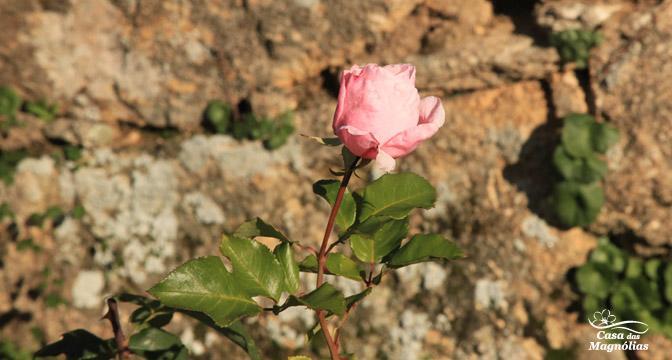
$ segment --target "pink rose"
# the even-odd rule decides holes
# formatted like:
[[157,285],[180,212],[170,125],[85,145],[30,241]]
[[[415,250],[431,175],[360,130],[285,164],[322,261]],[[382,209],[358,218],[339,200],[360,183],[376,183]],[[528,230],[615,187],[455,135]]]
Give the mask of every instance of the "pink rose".
[[341,76],[340,88],[337,105],[333,121],[333,131],[352,153],[367,159],[375,159],[383,170],[390,171],[395,167],[395,159],[411,153],[422,141],[432,137],[445,122],[445,113],[439,98],[431,96],[421,99],[415,86],[415,67],[408,64],[389,65],[381,67],[375,64],[368,64],[362,68],[356,65],[349,70],[345,70]]

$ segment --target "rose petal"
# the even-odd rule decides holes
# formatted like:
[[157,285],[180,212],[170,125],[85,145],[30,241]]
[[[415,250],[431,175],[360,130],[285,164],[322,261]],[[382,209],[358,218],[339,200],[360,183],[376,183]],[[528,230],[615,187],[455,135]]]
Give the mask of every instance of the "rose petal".
[[364,158],[371,159],[375,158],[378,151],[378,147],[379,143],[371,133],[359,129],[355,127],[345,125],[347,126],[342,126],[335,131],[336,134],[341,140],[347,148],[351,152],[355,155],[360,156]]
[[415,80],[416,70],[414,66],[409,64],[393,64],[384,66],[384,68],[392,72],[398,76],[403,76],[412,81],[413,84],[415,84]]
[[334,131],[344,125],[353,126],[359,129],[372,133],[379,142],[384,143],[395,135],[418,124],[420,105],[420,98],[414,84],[403,76],[399,76],[391,71],[373,64],[367,64],[361,71],[359,75],[352,73],[344,75],[339,95],[338,103],[333,123]]
[[345,104],[347,93],[346,89],[349,82],[353,75],[358,75],[363,70],[359,66],[353,65],[350,70],[345,70],[341,73],[339,93],[338,94],[337,106],[333,118],[332,125],[334,132],[342,125],[342,115],[345,109]]
[[379,149],[376,158],[375,157],[376,162],[376,166],[380,169],[386,172],[389,172],[395,169],[396,163],[394,159],[394,158],[384,151],[383,151]]
[[420,114],[419,125],[404,131],[394,136],[381,147],[381,149],[395,158],[406,155],[414,150],[423,141],[434,135],[445,122],[445,112],[439,98],[433,97],[427,97],[421,100],[420,107]]

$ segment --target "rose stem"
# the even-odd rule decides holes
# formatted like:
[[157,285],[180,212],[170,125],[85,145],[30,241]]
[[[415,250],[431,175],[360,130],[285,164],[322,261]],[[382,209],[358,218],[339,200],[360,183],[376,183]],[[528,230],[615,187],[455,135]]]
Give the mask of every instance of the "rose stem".
[[127,358],[129,351],[127,344],[127,342],[120,324],[119,318],[118,305],[116,300],[111,298],[107,300],[108,311],[103,317],[103,319],[108,319],[110,322],[113,329],[114,336],[117,347],[118,358],[121,359]]
[[[324,283],[324,276],[329,239],[334,227],[335,219],[341,205],[342,201],[344,195],[351,177],[359,161],[359,156],[352,163],[344,175],[342,180],[328,220],[321,246],[318,255],[318,270],[316,284],[317,289]],[[317,310],[316,312],[319,322],[330,352],[332,360],[340,360],[339,349],[338,343],[335,342],[328,328],[325,314],[323,310]]]

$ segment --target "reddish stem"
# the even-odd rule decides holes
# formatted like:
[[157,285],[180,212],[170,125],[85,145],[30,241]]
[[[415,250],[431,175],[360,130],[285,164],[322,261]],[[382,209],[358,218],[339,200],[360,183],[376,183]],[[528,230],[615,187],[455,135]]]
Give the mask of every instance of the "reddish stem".
[[124,359],[128,357],[131,351],[128,348],[128,344],[120,324],[118,306],[117,301],[111,298],[107,300],[108,312],[102,318],[109,320],[111,324],[113,331],[115,340],[117,347],[117,354],[119,359]]
[[[324,277],[326,261],[327,256],[332,247],[328,247],[329,243],[329,239],[334,227],[335,220],[341,205],[348,184],[360,158],[356,158],[344,175],[342,180],[328,220],[321,246],[317,257],[318,263],[318,270],[316,284],[317,289],[324,283]],[[316,312],[323,333],[329,349],[332,360],[340,360],[339,350],[339,346],[338,342],[334,340],[328,328],[325,314],[323,310],[317,310]]]

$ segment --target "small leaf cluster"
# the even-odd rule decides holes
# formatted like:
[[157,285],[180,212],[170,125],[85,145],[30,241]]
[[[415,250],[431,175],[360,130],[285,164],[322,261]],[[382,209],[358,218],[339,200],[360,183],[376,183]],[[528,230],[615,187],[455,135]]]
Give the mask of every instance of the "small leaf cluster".
[[29,360],[33,358],[31,353],[26,350],[21,348],[15,344],[11,342],[3,340],[0,340],[0,359],[13,360]]
[[204,113],[204,118],[206,125],[216,133],[221,134],[228,134],[239,140],[247,139],[252,140],[259,140],[263,142],[265,148],[269,150],[274,150],[285,144],[289,137],[294,131],[293,120],[293,116],[291,112],[287,112],[274,119],[265,118],[252,113],[247,113],[236,119],[230,106],[222,101],[215,100],[210,102],[207,106]]
[[44,99],[40,99],[36,101],[29,101],[24,104],[23,109],[25,112],[33,115],[46,122],[50,122],[55,119],[58,114],[59,110],[57,105],[49,102]]
[[575,274],[575,280],[582,297],[582,310],[587,316],[604,309],[610,309],[619,320],[634,320],[646,323],[653,333],[659,333],[672,338],[672,262],[662,260],[657,258],[647,259],[632,255],[617,247],[606,238],[601,238],[585,264],[578,268]]
[[[173,319],[174,313],[179,312],[202,323],[228,338],[249,353],[251,359],[260,360],[259,352],[254,341],[240,324],[236,323],[226,328],[217,326],[208,318],[198,313],[187,312],[169,307],[156,300],[137,295],[124,293],[115,297],[116,301],[126,302],[139,306],[129,315],[129,320],[132,325],[132,332],[128,340],[128,351],[137,356],[146,359],[181,360],[189,358],[188,350],[177,335],[167,331],[163,328]],[[63,334],[61,339],[45,346],[34,354],[36,358],[64,355],[66,359],[78,360],[87,359],[112,359],[119,351],[114,338],[103,339],[85,329],[78,329]]]
[[19,109],[22,102],[20,97],[10,87],[0,86],[0,119],[2,119],[2,122],[0,122],[0,130],[5,130],[10,127],[18,125],[16,118],[16,113]]
[[568,63],[573,62],[578,69],[586,68],[588,64],[590,49],[600,44],[602,40],[600,32],[580,29],[571,29],[552,33],[550,39],[551,45],[556,48],[563,63]]
[[18,94],[11,88],[4,86],[0,86],[0,118],[5,118],[0,124],[0,130],[6,130],[10,127],[19,125],[16,116],[17,111],[22,110],[27,113],[31,114],[47,122],[52,121],[58,114],[59,110],[57,105],[42,99],[35,101],[27,101],[24,103]]
[[564,180],[555,185],[553,199],[553,203],[556,216],[565,226],[587,226],[595,220],[604,202],[604,194],[600,182],[606,174],[607,166],[604,155],[609,148],[618,141],[619,135],[617,129],[609,124],[596,122],[592,116],[585,114],[573,114],[565,117],[561,138],[561,142],[556,148],[553,155],[553,165]]
[[8,185],[13,183],[15,170],[19,162],[28,156],[27,152],[24,150],[19,149],[19,150],[4,151],[0,150],[0,178],[4,183]]
[[[371,292],[371,286],[379,283],[383,275],[390,270],[425,261],[460,259],[464,255],[453,242],[438,234],[418,234],[405,241],[408,235],[408,217],[411,209],[432,207],[436,199],[435,189],[423,178],[412,173],[386,174],[357,192],[345,192],[340,210],[335,221],[340,230],[339,245],[349,241],[354,257],[338,252],[330,253],[326,261],[326,273],[362,282],[367,285],[366,291],[347,297],[329,282],[313,290],[303,291],[299,279],[299,272],[318,272],[318,262],[315,255],[308,255],[298,262],[294,253],[298,244],[259,218],[243,223],[232,235],[223,235],[219,250],[231,266],[229,271],[219,256],[210,256],[193,259],[180,266],[148,291],[167,306],[205,314],[219,326],[227,327],[242,317],[256,315],[266,310],[277,314],[290,307],[300,306],[315,310],[323,310],[331,316],[341,316]],[[335,180],[320,180],[313,185],[314,192],[333,206],[340,184]],[[257,237],[274,237],[279,243],[273,250],[257,241]],[[274,303],[270,308],[263,308],[255,301],[255,297],[266,297]],[[377,276],[365,270],[381,263],[383,268]],[[286,300],[282,303],[283,294],[287,294]]]

